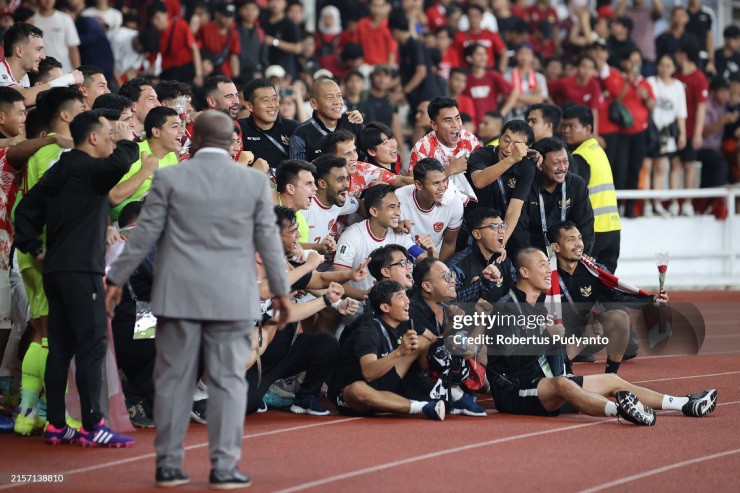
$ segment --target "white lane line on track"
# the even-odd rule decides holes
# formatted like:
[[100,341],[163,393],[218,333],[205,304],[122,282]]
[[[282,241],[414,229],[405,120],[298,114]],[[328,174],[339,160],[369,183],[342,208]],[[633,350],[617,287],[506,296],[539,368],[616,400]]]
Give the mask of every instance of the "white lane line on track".
[[[404,465],[468,450],[534,437],[598,425],[617,422],[617,419],[608,419],[554,429],[535,432],[481,442],[412,457],[332,476],[317,480],[300,484],[284,489],[279,490],[275,493],[291,493],[304,490],[347,479]],[[718,406],[725,405],[740,404],[740,400],[731,402],[717,404]],[[678,411],[667,411],[666,413]]]
[[729,375],[740,374],[740,371],[735,371],[731,372],[727,372],[711,374],[696,375],[692,376],[676,377],[638,381],[632,382],[630,383],[637,384],[667,381],[680,380],[702,378],[707,377],[722,376]]
[[[347,422],[362,419],[359,417],[350,417],[346,418],[296,426],[252,434],[244,434],[241,439],[255,438],[289,432]],[[156,457],[156,453],[150,453],[137,456],[104,463],[57,473],[58,474],[64,475],[65,479],[69,476],[105,468],[118,466],[146,459],[152,459]],[[190,445],[185,447],[186,451],[200,448],[208,446],[208,442]],[[17,484],[1,485],[0,490],[23,486],[23,484]]]
[[704,456],[664,466],[626,477],[606,483],[601,484],[581,491],[578,493],[593,493],[634,481],[683,467],[731,455],[740,453],[740,449],[731,450]]

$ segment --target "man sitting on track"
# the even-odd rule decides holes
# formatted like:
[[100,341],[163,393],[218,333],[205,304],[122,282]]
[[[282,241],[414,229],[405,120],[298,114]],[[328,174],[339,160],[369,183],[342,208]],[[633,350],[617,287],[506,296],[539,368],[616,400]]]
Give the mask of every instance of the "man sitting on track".
[[[635,424],[651,426],[655,423],[656,416],[652,409],[679,410],[688,416],[703,417],[714,410],[718,393],[714,389],[683,397],[664,395],[648,389],[631,384],[615,374],[590,375],[579,377],[551,377],[552,373],[544,358],[530,347],[497,344],[488,348],[491,356],[487,366],[488,379],[491,383],[492,393],[498,411],[504,413],[547,416],[557,415],[561,406],[568,402],[578,411],[591,416],[621,417]],[[497,305],[497,313],[519,317],[524,316],[529,321],[534,321],[536,316],[548,316],[543,299],[551,284],[551,270],[548,259],[543,252],[533,248],[526,248],[517,253],[515,262],[519,279],[509,295]],[[498,334],[508,337],[533,335],[536,331],[515,325],[499,325]],[[551,325],[546,328],[552,334],[565,332],[562,325]]]
[[427,364],[427,353],[432,340],[424,335],[425,329],[412,329],[409,325],[409,300],[403,287],[395,281],[385,280],[374,285],[369,294],[369,300],[375,313],[375,317],[368,317],[353,331],[342,345],[329,388],[329,395],[342,415],[372,415],[375,411],[415,414],[423,413],[428,419],[443,420],[445,416],[445,403],[432,397],[434,384],[412,368],[416,361],[424,368]]

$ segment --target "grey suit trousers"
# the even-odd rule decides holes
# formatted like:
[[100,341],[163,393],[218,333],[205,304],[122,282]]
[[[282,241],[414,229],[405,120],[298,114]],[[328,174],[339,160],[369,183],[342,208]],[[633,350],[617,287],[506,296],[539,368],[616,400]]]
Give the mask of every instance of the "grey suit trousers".
[[241,454],[241,444],[246,406],[247,384],[245,380],[245,367],[251,346],[252,321],[210,321],[164,318],[158,318],[156,338],[156,356],[154,374],[155,394],[154,417],[157,430],[154,444],[157,456],[157,467],[182,468],[184,457],[183,440],[188,427],[197,372],[199,351],[203,348],[205,371],[205,382],[208,387],[208,424],[209,452],[212,469],[231,470],[236,467]]

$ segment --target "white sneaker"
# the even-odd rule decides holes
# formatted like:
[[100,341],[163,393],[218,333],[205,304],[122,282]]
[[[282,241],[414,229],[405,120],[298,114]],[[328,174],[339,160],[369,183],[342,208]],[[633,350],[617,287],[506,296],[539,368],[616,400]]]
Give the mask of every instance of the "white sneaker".
[[648,201],[644,204],[643,211],[643,217],[651,217],[654,215],[653,211],[653,207],[652,203]]
[[669,211],[664,208],[661,202],[656,202],[653,207],[654,207],[654,211],[656,215],[664,217],[668,217],[672,214]]
[[689,201],[683,203],[681,209],[681,213],[683,216],[692,217],[696,214],[695,213],[692,203]]
[[676,201],[672,201],[670,205],[668,210],[671,216],[675,216],[673,217],[679,216],[680,212],[680,207],[678,202]]

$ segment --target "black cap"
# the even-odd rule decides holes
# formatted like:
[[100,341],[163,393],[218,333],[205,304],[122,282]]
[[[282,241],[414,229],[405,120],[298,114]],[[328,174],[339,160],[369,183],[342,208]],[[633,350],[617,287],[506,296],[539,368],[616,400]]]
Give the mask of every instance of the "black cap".
[[227,17],[235,17],[236,7],[231,3],[222,3],[217,7],[216,12],[217,12]]

